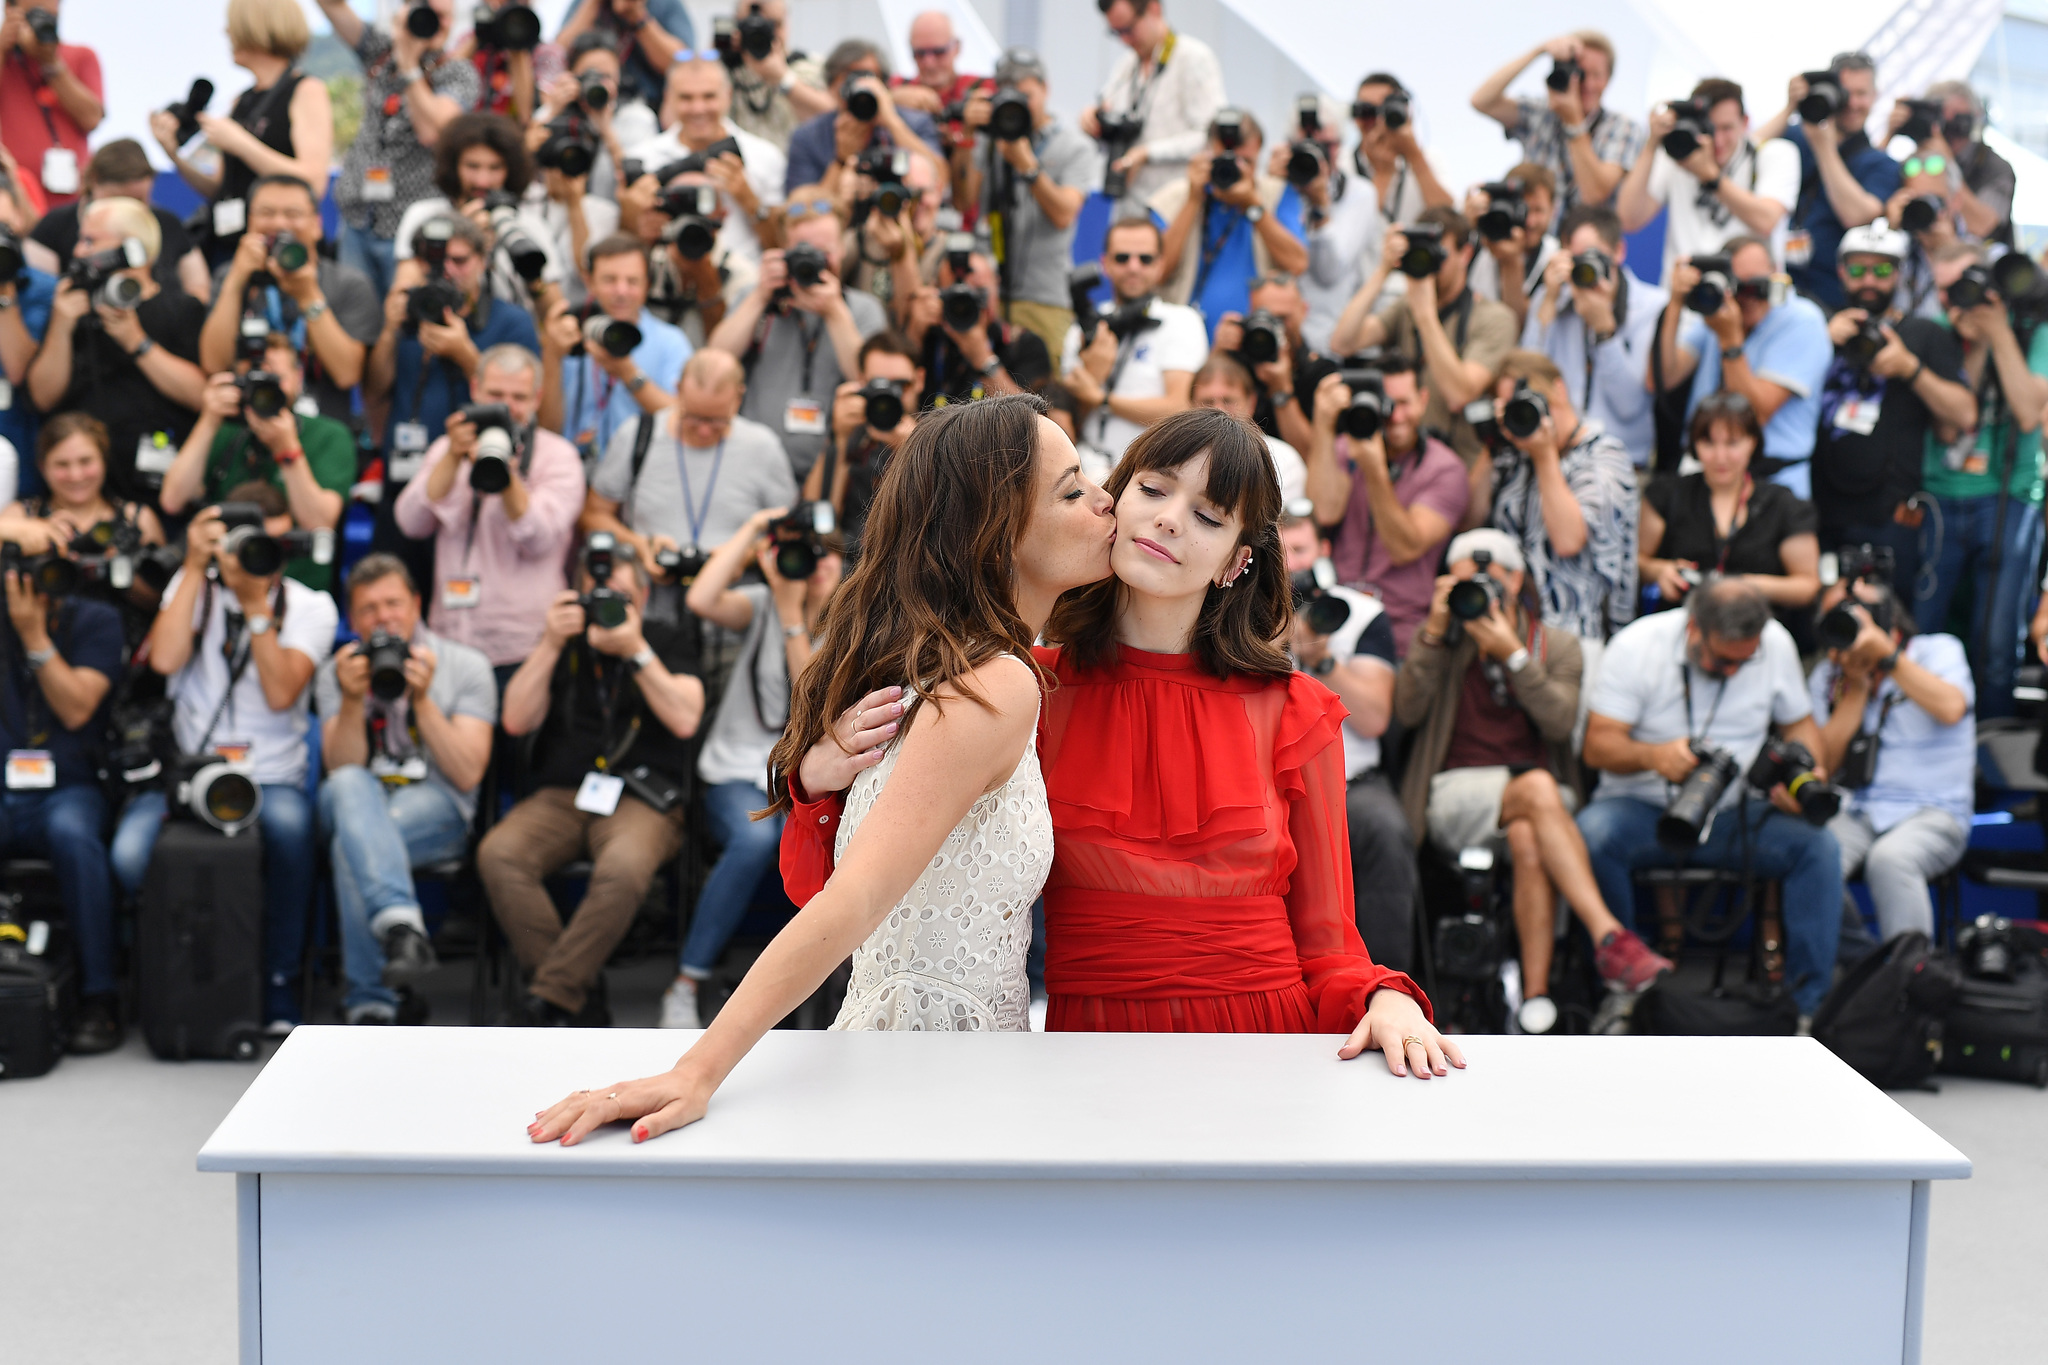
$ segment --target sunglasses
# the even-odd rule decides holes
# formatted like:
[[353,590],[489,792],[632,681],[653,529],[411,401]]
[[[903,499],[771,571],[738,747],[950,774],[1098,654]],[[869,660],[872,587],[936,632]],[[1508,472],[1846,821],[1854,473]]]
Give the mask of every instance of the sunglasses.
[[1844,270],[1849,279],[1860,280],[1868,276],[1881,280],[1888,280],[1895,275],[1897,268],[1893,262],[1845,264]]
[[1148,266],[1154,263],[1157,258],[1154,253],[1140,253],[1120,252],[1112,254],[1111,259],[1116,265],[1128,265],[1135,259],[1139,264]]
[[914,60],[940,60],[952,54],[955,49],[955,43],[941,46],[927,47],[913,47],[911,50]]
[[793,223],[812,216],[823,216],[835,213],[831,200],[817,199],[808,201],[791,201],[784,206],[786,221]]
[[1937,153],[1923,157],[1917,156],[1907,158],[1901,169],[1903,178],[1910,180],[1923,174],[1930,175],[1941,175],[1946,173],[1949,164],[1947,158]]

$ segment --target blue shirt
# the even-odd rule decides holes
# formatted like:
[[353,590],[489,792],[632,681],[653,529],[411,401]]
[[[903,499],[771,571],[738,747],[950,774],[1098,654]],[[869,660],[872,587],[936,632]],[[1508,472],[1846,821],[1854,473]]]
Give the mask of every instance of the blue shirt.
[[19,641],[10,627],[0,652],[7,659],[0,676],[0,743],[6,750],[35,749],[47,751],[55,758],[57,786],[70,786],[97,781],[97,765],[93,753],[123,675],[126,653],[120,613],[113,605],[90,597],[75,596],[53,603],[51,643],[70,666],[93,669],[108,678],[111,686],[93,716],[75,730],[66,730],[58,720],[23,657]]
[[[1224,206],[1212,198],[1205,204],[1202,226],[1202,245],[1188,302],[1203,315],[1211,344],[1224,313],[1249,311],[1249,286],[1256,273],[1254,242],[1256,229],[1241,210]],[[1287,186],[1273,210],[1275,220],[1298,239],[1306,241],[1301,219],[1301,202],[1293,185]]]
[[[1849,794],[1846,810],[1865,815],[1879,835],[1920,810],[1932,808],[1951,814],[1967,829],[1972,822],[1977,748],[1974,727],[1974,685],[1965,647],[1957,638],[1944,634],[1915,635],[1904,645],[1904,657],[1962,690],[1969,708],[1961,722],[1944,726],[1901,693],[1896,682],[1888,678],[1867,705],[1860,727],[1864,732],[1877,731],[1882,717],[1878,754],[1872,784]],[[1826,726],[1837,669],[1826,660],[1813,671],[1809,683],[1815,723]],[[1884,702],[1897,698],[1886,715]]]
[[[1809,460],[1814,447],[1824,380],[1834,354],[1824,314],[1812,300],[1796,296],[1768,312],[1744,343],[1745,358],[1754,375],[1787,389],[1791,395],[1765,425],[1762,454],[1781,460]],[[1687,311],[1681,330],[1679,344],[1699,357],[1687,406],[1688,419],[1701,402],[1721,388],[1720,342],[1700,315]],[[1784,472],[1794,477],[1773,479],[1810,498],[1810,478],[1805,464]]]
[[[623,383],[616,382],[588,354],[564,358],[561,381],[566,404],[566,432],[572,441],[587,449],[603,452],[619,427],[637,418],[643,412],[639,402]],[[680,329],[657,318],[644,307],[636,323],[642,334],[642,344],[631,353],[632,360],[654,385],[675,395],[682,371],[694,348]],[[594,443],[584,441],[585,433],[594,433]]]
[[[834,133],[835,111],[828,110],[800,124],[793,132],[787,148],[787,164],[784,189],[786,193],[799,187],[821,182],[835,159],[836,146]],[[931,116],[920,110],[898,109],[907,127],[943,158],[948,154]],[[870,145],[893,146],[890,135],[877,124],[871,137]]]
[[[1836,215],[1822,184],[1817,163],[1800,125],[1793,125],[1783,134],[1799,151],[1802,172],[1800,199],[1791,216],[1791,227],[1809,232],[1812,250],[1806,265],[1791,265],[1788,272],[1797,288],[1832,310],[1846,304],[1846,295],[1837,271],[1838,247],[1846,229]],[[1881,148],[1872,145],[1867,135],[1860,133],[1839,142],[1842,157],[1855,182],[1886,204],[1902,185],[1900,164]]]
[[[27,491],[40,484],[35,475],[36,449],[39,421],[33,402],[29,399],[25,382],[12,390],[10,405],[0,410],[0,435],[14,445],[19,457],[21,490]],[[32,338],[40,343],[45,333],[58,280],[54,276],[29,267],[17,288],[17,304],[23,324]]]
[[[447,416],[470,401],[469,379],[454,362],[426,354],[416,334],[401,334],[394,360],[395,378],[391,394],[386,436],[387,459],[395,449],[395,431],[400,423],[416,421],[425,426],[428,442],[442,435]],[[480,354],[499,344],[518,344],[537,354],[540,350],[536,328],[530,314],[514,304],[485,299],[477,305],[484,314],[481,324],[474,313],[467,320],[472,341]]]
[[[667,65],[658,68],[650,62],[640,44],[623,41],[615,24],[603,23],[602,27],[620,41],[620,48],[624,55],[622,66],[622,85],[653,108],[659,109],[663,98]],[[693,24],[683,0],[646,0],[646,9],[650,17],[672,37],[681,43],[682,53],[686,55],[696,48]],[[608,21],[611,12],[604,8],[602,13]]]

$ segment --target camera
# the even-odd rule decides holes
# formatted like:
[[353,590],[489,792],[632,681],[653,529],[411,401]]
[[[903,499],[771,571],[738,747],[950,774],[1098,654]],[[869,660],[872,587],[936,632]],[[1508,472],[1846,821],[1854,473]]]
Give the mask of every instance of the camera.
[[543,247],[527,234],[518,221],[518,198],[505,190],[493,190],[484,195],[484,204],[494,235],[496,249],[504,253],[520,279],[530,285],[540,279],[547,265],[547,254]]
[[541,35],[541,22],[533,9],[521,3],[505,3],[495,6],[480,4],[474,9],[472,22],[476,43],[479,48],[509,51],[531,51],[538,46]]
[[964,231],[949,231],[944,236],[942,246],[942,258],[956,282],[965,280],[972,268],[972,257],[976,244],[974,234]]
[[471,403],[459,409],[458,415],[476,427],[476,441],[471,463],[470,486],[475,492],[488,495],[502,493],[509,487],[512,475],[512,459],[515,452],[514,433],[516,424],[508,406],[497,403]]
[[1242,147],[1244,139],[1243,113],[1235,108],[1227,108],[1218,112],[1212,122],[1212,134],[1217,142],[1224,150],[1234,152]]
[[404,696],[408,686],[404,671],[411,654],[408,642],[404,639],[377,629],[357,646],[357,651],[367,658],[369,669],[369,687],[372,694],[384,702],[394,702]]
[[617,358],[624,358],[640,347],[643,337],[640,329],[635,323],[614,319],[604,313],[594,300],[587,301],[578,313],[583,323],[583,342],[577,353],[587,353],[588,348],[595,347]]
[[1881,324],[1874,318],[1865,318],[1854,333],[1844,340],[1838,349],[1843,359],[1859,371],[1867,370],[1886,343]]
[[1354,101],[1350,112],[1354,120],[1367,121],[1376,119],[1391,133],[1409,124],[1411,117],[1411,106],[1409,98],[1405,92],[1395,91],[1376,107],[1365,101]]
[[1027,97],[1013,87],[1003,87],[997,91],[992,101],[989,121],[987,126],[989,135],[996,141],[1017,141],[1031,136],[1034,121]]
[[1143,120],[1137,117],[1102,114],[1098,119],[1099,139],[1104,148],[1105,160],[1111,167],[1105,171],[1103,194],[1111,200],[1123,199],[1128,193],[1128,173],[1113,166],[1139,141],[1143,131]]
[[1160,323],[1150,315],[1151,296],[1117,304],[1107,315],[1097,308],[1093,296],[1102,283],[1103,277],[1099,264],[1090,262],[1072,268],[1068,276],[1070,301],[1084,347],[1092,341],[1098,325],[1106,326],[1120,344],[1134,334],[1157,327]]
[[775,550],[776,571],[783,579],[794,581],[808,579],[816,570],[819,561],[828,551],[822,538],[836,530],[836,518],[831,504],[825,500],[799,504],[785,517],[771,524],[768,531]]
[[1822,582],[1828,585],[1838,582],[1854,583],[1860,581],[1878,582],[1891,587],[1896,569],[1896,558],[1892,546],[1863,544],[1841,546],[1834,556],[1834,574],[1830,578],[1825,555],[1821,568]]
[[439,33],[441,26],[440,16],[422,0],[415,0],[405,14],[404,23],[408,32],[417,39],[430,40]]
[[1377,435],[1383,427],[1387,408],[1383,375],[1377,368],[1362,366],[1340,368],[1337,372],[1341,381],[1351,392],[1351,402],[1337,417],[1336,424],[1338,433],[1354,439],[1369,439]]
[[1352,610],[1350,604],[1332,592],[1338,577],[1329,557],[1319,557],[1310,568],[1295,572],[1290,579],[1293,609],[1313,634],[1328,637],[1348,623]]
[[421,324],[445,325],[445,313],[461,313],[466,303],[464,292],[452,281],[438,275],[407,291],[406,313],[402,326],[407,335],[416,335]]
[[855,73],[848,76],[842,84],[839,93],[841,101],[850,116],[860,122],[872,122],[879,116],[879,98],[873,90],[864,87],[862,82],[875,79],[865,73]]
[[856,173],[875,182],[875,189],[866,201],[874,211],[887,218],[896,218],[915,195],[905,182],[909,172],[910,153],[898,148],[876,147],[864,151],[856,161]]
[[902,381],[880,378],[867,380],[858,392],[865,404],[864,423],[869,429],[877,431],[890,431],[900,424],[906,412]]
[[797,242],[786,249],[784,257],[790,284],[805,289],[817,287],[831,265],[823,249],[806,242]]
[[1214,155],[1211,160],[1210,183],[1212,188],[1226,190],[1232,188],[1244,178],[1235,153],[1225,152]]
[[1286,342],[1285,323],[1267,310],[1259,309],[1250,313],[1241,323],[1242,335],[1240,350],[1246,362],[1253,366],[1273,363],[1277,360]]
[[1407,240],[1407,248],[1400,260],[1398,268],[1402,274],[1415,280],[1435,275],[1447,261],[1449,253],[1443,241],[1444,230],[1442,224],[1417,222],[1400,229]]
[[579,597],[578,604],[585,612],[587,625],[611,630],[625,624],[631,599],[609,583],[616,565],[618,543],[610,532],[597,531],[589,535],[581,558],[595,586]]
[[1900,210],[1900,226],[1904,231],[1915,234],[1925,232],[1933,228],[1945,207],[1944,201],[1937,195],[1922,195],[1909,200]]
[[547,135],[534,154],[536,164],[545,169],[555,170],[572,179],[588,175],[597,159],[598,143],[574,108],[558,116],[547,125]]
[[1909,116],[1899,129],[1899,134],[1917,142],[1926,141],[1942,123],[1943,102],[1936,100],[1906,98],[1902,102],[1909,112]]
[[613,97],[611,88],[607,85],[604,73],[592,69],[578,77],[579,89],[578,100],[582,107],[594,114],[601,113],[610,106]]
[[[1889,632],[1895,624],[1893,606],[1888,597],[1873,603],[1864,601],[1852,593],[1822,615],[1816,629],[1820,642],[1829,650],[1846,650],[1853,646],[1862,629],[1864,617],[1855,609],[1860,608],[1879,629]],[[1852,587],[1856,579],[1848,579]]]
[[1437,922],[1434,937],[1434,964],[1439,975],[1459,980],[1484,981],[1493,978],[1500,969],[1502,947],[1499,928],[1491,917],[1473,910],[1460,915],[1444,917]]
[[0,224],[0,283],[18,282],[26,271],[26,260],[20,235],[4,224]]
[[308,530],[296,529],[274,537],[264,530],[264,513],[260,507],[251,503],[229,501],[219,504],[220,520],[225,532],[217,553],[235,558],[244,572],[256,577],[267,577],[280,572],[289,559],[308,556],[318,565],[332,564],[335,537],[331,529]]
[[94,303],[126,311],[133,311],[142,301],[143,285],[122,271],[147,266],[147,251],[140,239],[126,238],[119,246],[79,258],[75,258],[66,266],[65,277],[75,288],[88,295]]
[[307,244],[298,239],[296,235],[287,229],[276,234],[269,244],[269,255],[285,273],[294,273],[304,268],[311,258],[311,251]]
[[1980,264],[1972,264],[1964,269],[1960,276],[1946,290],[1946,302],[1949,307],[1959,309],[1978,307],[1994,300],[1996,287],[1995,280],[1988,268]]
[[128,520],[110,519],[99,522],[76,535],[69,545],[78,587],[102,582],[116,592],[127,592],[137,581],[160,594],[183,560],[180,546],[143,546],[139,525]]
[[1762,793],[1783,784],[1808,823],[1816,827],[1824,825],[1839,812],[1842,796],[1841,790],[1814,773],[1814,757],[1802,744],[1773,735],[1766,740],[1747,776],[1748,783]]
[[1804,123],[1820,123],[1832,119],[1845,102],[1839,78],[1833,71],[1816,71],[1803,73],[1809,91],[1798,103],[1798,113]]
[[1685,307],[1706,317],[1719,310],[1728,294],[1734,291],[1732,258],[1726,254],[1708,254],[1691,256],[1689,263],[1701,273],[1701,279],[1685,295]]
[[0,545],[0,571],[22,574],[37,592],[54,597],[68,596],[77,590],[81,580],[77,563],[52,549],[33,556],[26,555],[20,543],[9,541]]
[[979,286],[964,283],[949,286],[939,291],[942,325],[956,333],[970,331],[979,324],[987,305],[987,292]]
[[661,240],[675,246],[680,255],[689,260],[701,260],[713,250],[720,225],[715,217],[720,207],[718,189],[709,185],[670,186],[660,191],[655,208],[670,219],[660,233]]
[[1590,250],[1572,256],[1569,279],[1572,286],[1581,289],[1592,289],[1600,287],[1613,278],[1614,263],[1603,251]]
[[55,45],[59,41],[57,17],[53,12],[41,7],[35,7],[28,10],[25,16],[25,22],[38,45],[47,46]]
[[744,163],[744,154],[736,138],[727,136],[711,144],[702,150],[689,153],[678,159],[659,168],[655,173],[658,179],[664,184],[682,174],[704,172],[710,163],[727,154],[733,155]]
[[1543,395],[1530,387],[1526,380],[1520,380],[1506,403],[1502,405],[1498,419],[1503,432],[1517,440],[1527,440],[1535,435],[1549,415],[1548,404]]
[[760,13],[758,4],[749,5],[748,12],[737,20],[737,28],[741,52],[757,61],[764,60],[771,55],[776,40],[776,21]]
[[1656,836],[1660,845],[1674,851],[1688,849],[1697,845],[1703,837],[1715,810],[1738,775],[1739,767],[1734,756],[1695,737],[1691,742],[1691,749],[1698,763],[1680,784],[1657,823]]
[[1545,84],[1550,90],[1561,93],[1569,92],[1574,80],[1579,79],[1583,74],[1583,69],[1579,61],[1573,57],[1553,60],[1552,68],[1545,79]]
[[1310,185],[1328,169],[1327,156],[1322,144],[1310,138],[1303,138],[1293,142],[1290,147],[1285,174],[1286,181],[1298,189]]
[[241,393],[244,416],[252,415],[267,419],[276,417],[289,408],[290,401],[278,376],[266,370],[253,369],[235,378],[235,386]]
[[2010,982],[2016,980],[2021,949],[2017,943],[2011,920],[1986,913],[1960,929],[1956,936],[1955,947],[1964,974],[1969,977]]
[[1691,156],[1702,145],[1711,145],[1712,133],[1710,110],[1704,101],[1693,99],[1672,102],[1667,106],[1676,121],[1673,129],[1664,135],[1661,141],[1662,148],[1673,161],[1682,162]]
[[1480,234],[1489,241],[1504,241],[1510,238],[1515,230],[1526,225],[1527,207],[1522,185],[1517,181],[1483,183],[1479,189],[1488,197],[1489,206],[1478,218],[1476,226]]
[[654,553],[654,573],[665,581],[686,588],[692,585],[707,561],[707,557],[698,552],[675,549],[661,549]]
[[213,754],[177,756],[167,776],[168,814],[173,818],[195,818],[227,835],[233,836],[255,824],[261,811],[262,793],[250,764]]
[[185,100],[166,105],[165,111],[177,119],[176,145],[182,147],[200,135],[201,130],[196,115],[206,110],[214,93],[213,83],[205,77],[194,79]]
[[267,355],[270,329],[268,318],[258,312],[251,312],[244,315],[239,324],[235,352],[235,361],[260,368]]

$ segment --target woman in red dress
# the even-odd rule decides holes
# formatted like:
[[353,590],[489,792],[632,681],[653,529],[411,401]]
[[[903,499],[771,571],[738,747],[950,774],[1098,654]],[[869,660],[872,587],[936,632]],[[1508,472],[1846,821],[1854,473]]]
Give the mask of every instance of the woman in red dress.
[[[1278,541],[1279,488],[1263,440],[1251,426],[1211,410],[1190,410],[1163,421],[1133,442],[1105,488],[1117,501],[1113,578],[1067,595],[1045,629],[1058,648],[1039,652],[1058,683],[1047,698],[1039,741],[1057,843],[1046,895],[1048,1031],[1345,1032],[1342,1058],[1379,1048],[1396,1074],[1441,1075],[1464,1058],[1429,1022],[1427,998],[1407,976],[1373,964],[1354,925],[1340,726],[1345,710],[1332,692],[1294,670],[1282,647],[1291,617],[1289,582]],[[785,827],[784,866],[791,893],[801,904],[828,873],[833,796],[799,807]],[[834,728],[847,744],[814,747],[800,774],[807,792],[842,785],[842,773],[873,758],[875,740],[855,722]]]

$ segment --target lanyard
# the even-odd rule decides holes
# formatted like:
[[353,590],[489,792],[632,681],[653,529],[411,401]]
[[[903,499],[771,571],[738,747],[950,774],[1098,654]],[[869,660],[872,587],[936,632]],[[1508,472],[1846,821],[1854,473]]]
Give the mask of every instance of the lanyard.
[[1733,543],[1749,520],[1755,485],[1750,476],[1745,474],[1743,487],[1739,494],[1727,535],[1723,538],[1717,520],[1713,515],[1711,489],[1708,490],[1708,509],[1716,551],[1716,573],[1725,573]]
[[1177,34],[1170,30],[1162,44],[1159,56],[1140,81],[1140,73],[1135,63],[1132,75],[1131,100],[1126,116],[1142,123],[1149,115],[1149,109],[1159,78],[1166,68],[1177,40]]
[[1692,694],[1690,680],[1692,666],[1689,660],[1681,662],[1681,676],[1684,687],[1688,737],[1695,741],[1703,740],[1710,729],[1725,693],[1727,678],[1717,678],[1717,689],[1713,705],[1708,711],[1705,723],[1696,732],[1694,728]]
[[813,367],[816,352],[825,329],[825,324],[821,319],[815,332],[805,326],[804,317],[798,316],[795,321],[804,350],[801,378],[801,392],[808,396],[812,391]]
[[1203,218],[1205,242],[1193,285],[1190,292],[1190,302],[1199,308],[1202,293],[1210,273],[1221,251],[1244,220],[1242,212],[1234,208],[1226,209],[1221,219],[1221,229],[1211,240],[1207,231],[1210,222],[1208,209],[1218,201],[1211,199],[1205,202]]
[[687,448],[678,437],[677,444],[677,460],[679,481],[681,485],[690,534],[689,553],[698,553],[701,545],[702,531],[712,506],[714,490],[721,470],[725,441],[721,440],[715,449],[712,467],[705,491],[703,512],[698,511],[691,487],[687,466]]
[[22,69],[24,78],[33,88],[32,100],[35,104],[46,128],[51,147],[62,146],[57,128],[43,95],[48,94],[53,101],[55,97],[35,66],[19,48],[8,55],[10,62],[18,62]]

